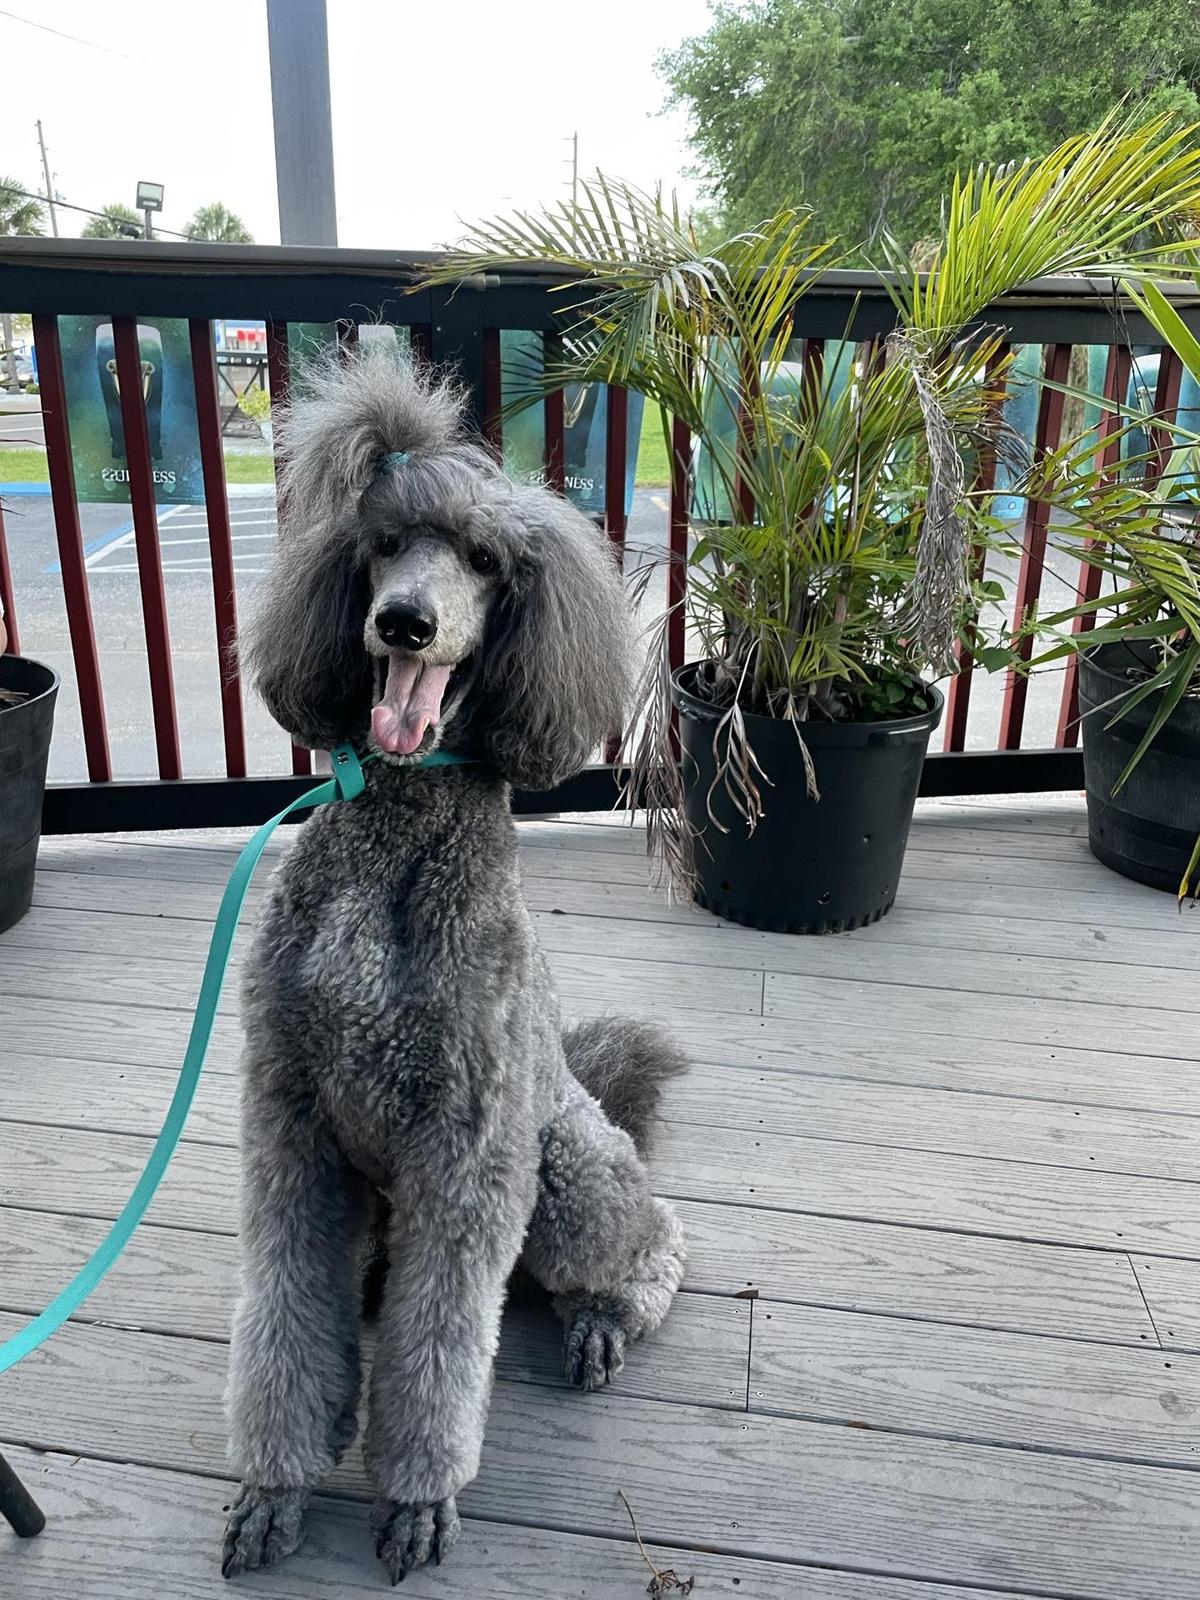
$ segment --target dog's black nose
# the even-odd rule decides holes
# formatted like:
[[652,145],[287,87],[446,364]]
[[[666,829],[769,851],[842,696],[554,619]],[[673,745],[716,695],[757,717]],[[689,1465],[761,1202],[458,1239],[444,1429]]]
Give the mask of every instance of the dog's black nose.
[[380,638],[386,645],[418,651],[430,646],[437,634],[437,618],[429,611],[414,603],[393,602],[378,611],[375,618],[375,628]]

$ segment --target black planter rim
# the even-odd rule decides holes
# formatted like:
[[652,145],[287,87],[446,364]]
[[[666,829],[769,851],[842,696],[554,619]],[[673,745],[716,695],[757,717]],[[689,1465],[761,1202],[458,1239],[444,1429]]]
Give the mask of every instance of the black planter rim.
[[12,663],[24,668],[34,669],[35,675],[44,675],[46,681],[41,688],[34,688],[24,700],[20,701],[14,706],[0,706],[0,716],[6,711],[28,711],[41,699],[54,695],[60,686],[60,677],[56,671],[42,662],[26,656],[7,653],[0,655],[0,675],[6,664]]
[[[945,699],[936,685],[914,678],[931,700],[928,711],[900,718],[855,722],[810,722],[803,725],[804,742],[812,747],[853,746],[877,742],[927,737],[940,723]],[[697,696],[690,686],[703,662],[690,662],[671,673],[671,699],[682,716],[694,722],[715,726],[725,714],[724,710]],[[753,742],[762,746],[786,742],[794,747],[796,736],[792,723],[758,713],[745,712],[744,718]]]
[[[1120,668],[1139,664],[1152,665],[1151,640],[1115,640],[1091,647],[1081,654],[1079,678],[1080,724],[1085,736],[1102,727],[1108,737],[1134,745],[1147,729],[1159,705],[1161,691],[1157,690],[1132,706],[1123,702],[1142,685],[1120,674]],[[1185,754],[1195,750],[1200,733],[1200,700],[1184,695],[1152,742],[1154,749]]]

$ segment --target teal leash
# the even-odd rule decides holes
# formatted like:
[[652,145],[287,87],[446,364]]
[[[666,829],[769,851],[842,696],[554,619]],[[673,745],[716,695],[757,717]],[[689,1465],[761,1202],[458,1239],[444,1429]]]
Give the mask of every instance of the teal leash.
[[[10,1369],[44,1342],[80,1307],[120,1256],[152,1200],[181,1137],[207,1053],[239,918],[254,871],[268,842],[278,825],[298,810],[357,798],[366,786],[361,761],[350,746],[340,746],[331,751],[332,778],[298,797],[253,834],[236,861],[218,910],[182,1067],[165,1119],[138,1182],[106,1237],[81,1269],[38,1316],[0,1346],[0,1372]],[[471,758],[437,750],[422,761],[423,767],[468,764]]]

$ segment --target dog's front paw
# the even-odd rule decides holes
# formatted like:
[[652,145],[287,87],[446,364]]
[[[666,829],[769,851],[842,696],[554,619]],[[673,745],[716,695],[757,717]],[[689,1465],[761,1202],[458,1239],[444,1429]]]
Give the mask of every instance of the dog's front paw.
[[439,1565],[457,1540],[461,1525],[453,1496],[434,1502],[401,1502],[383,1499],[377,1501],[372,1512],[371,1525],[376,1537],[376,1553],[382,1561],[393,1585],[401,1582],[409,1570],[431,1561]]
[[272,1489],[243,1486],[231,1510],[224,1537],[222,1559],[222,1575],[228,1579],[247,1571],[269,1566],[295,1551],[301,1543],[303,1516],[308,1496],[307,1491],[294,1489]]
[[565,1366],[567,1381],[584,1392],[602,1388],[614,1380],[623,1368],[626,1334],[617,1317],[610,1313],[587,1308],[578,1312],[567,1334],[565,1350]]

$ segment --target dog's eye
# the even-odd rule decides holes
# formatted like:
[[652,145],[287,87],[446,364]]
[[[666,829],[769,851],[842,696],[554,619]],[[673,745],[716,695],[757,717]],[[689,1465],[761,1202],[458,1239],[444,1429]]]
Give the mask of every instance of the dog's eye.
[[494,553],[485,546],[476,546],[471,550],[468,558],[471,566],[476,572],[482,575],[489,575],[495,573],[498,567],[498,560]]
[[388,558],[394,557],[398,553],[399,547],[399,536],[393,532],[381,532],[376,537],[374,543],[374,551],[377,556]]

